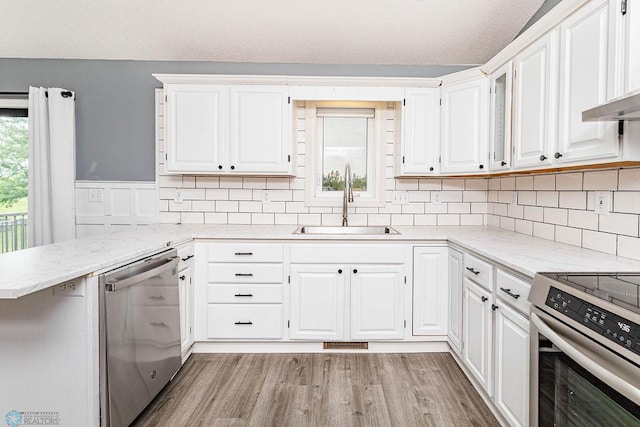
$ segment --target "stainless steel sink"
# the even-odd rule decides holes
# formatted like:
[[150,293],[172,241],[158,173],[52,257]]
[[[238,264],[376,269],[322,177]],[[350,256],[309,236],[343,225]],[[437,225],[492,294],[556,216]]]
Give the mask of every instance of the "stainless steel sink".
[[400,234],[399,232],[392,228],[387,226],[300,226],[293,234],[311,234],[334,235],[377,235]]

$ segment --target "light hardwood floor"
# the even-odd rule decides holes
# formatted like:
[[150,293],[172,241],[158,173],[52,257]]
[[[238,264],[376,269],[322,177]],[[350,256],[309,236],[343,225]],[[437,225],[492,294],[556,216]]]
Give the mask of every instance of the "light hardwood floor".
[[317,354],[193,354],[175,378],[139,417],[134,425],[139,426],[419,426],[498,426],[498,423],[449,353],[377,354],[354,353],[348,354],[324,353]]

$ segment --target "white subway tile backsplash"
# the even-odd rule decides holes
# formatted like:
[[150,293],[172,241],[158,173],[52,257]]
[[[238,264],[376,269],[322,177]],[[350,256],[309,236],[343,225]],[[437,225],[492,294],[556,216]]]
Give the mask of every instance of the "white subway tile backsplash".
[[538,191],[536,197],[538,206],[549,207],[559,207],[559,196],[558,192],[552,191]]
[[583,172],[577,173],[564,173],[556,175],[556,190],[561,191],[582,190],[583,182]]
[[534,190],[543,190],[550,191],[555,190],[555,175],[534,175]]
[[414,215],[414,225],[419,226],[432,226],[436,225],[437,221],[437,215],[435,214],[416,214],[418,215]]
[[619,185],[618,190],[635,190],[640,191],[640,168],[636,168],[632,169],[623,169],[619,170]]
[[197,175],[195,185],[196,183],[196,188],[219,188],[220,184],[219,177],[214,177],[198,176]]
[[391,225],[396,225],[403,226],[401,225],[409,226],[413,226],[414,224],[414,219],[413,215],[408,215],[395,214],[391,215]]
[[533,223],[532,221],[516,219],[515,222],[515,230],[516,232],[528,235],[532,235],[533,233]]
[[239,202],[237,201],[224,201],[220,200],[215,202],[215,208],[216,212],[238,212],[239,210]]
[[463,201],[466,202],[485,202],[487,199],[487,192],[485,191],[472,190],[468,190],[463,192]]
[[303,213],[299,214],[298,215],[298,224],[303,225],[321,225],[321,214]]
[[583,239],[582,246],[585,248],[607,253],[611,254],[615,254],[617,249],[617,235],[589,230],[583,230]]
[[443,179],[442,182],[442,190],[452,190],[450,191],[459,190],[464,190],[465,188],[465,180],[463,179]]
[[498,194],[498,202],[501,203],[505,203],[509,204],[512,202],[514,195],[517,192],[513,191],[499,191]]
[[[285,214],[281,213],[277,213],[274,218],[275,224],[291,225],[295,225],[298,224],[298,215],[296,214],[291,214],[287,213]],[[349,218],[351,223],[352,221],[353,225],[355,225],[352,220],[352,218]]]
[[624,257],[640,260],[640,238],[631,237],[627,236],[619,236],[618,239],[617,255]]
[[251,214],[249,213],[229,213],[228,216],[228,224],[251,224]]
[[598,228],[598,216],[592,211],[572,210],[568,210],[568,225],[572,227],[584,229],[597,230]]
[[288,178],[267,178],[267,189],[289,189],[289,185],[290,179]]
[[584,172],[583,189],[586,190],[616,190],[618,185],[618,170],[606,170],[604,171],[594,171]]
[[250,189],[230,189],[229,192],[229,200],[252,200],[253,198],[253,191]]
[[537,192],[533,191],[518,191],[517,194],[517,200],[518,204],[522,205],[526,205],[535,206],[536,204],[536,196]]
[[481,191],[487,193],[485,192],[489,189],[488,188],[489,179],[465,179],[465,190],[470,191]]
[[489,181],[488,186],[488,190],[491,191],[497,191],[501,189],[500,186],[500,178],[490,178]]
[[241,177],[229,176],[222,176],[218,179],[220,179],[220,188],[242,188],[243,182],[243,178]]
[[182,193],[183,198],[186,200],[205,200],[205,189],[185,188],[183,188]]
[[488,208],[489,204],[487,203],[471,203],[471,213],[474,214],[484,214],[488,213]]
[[268,225],[275,224],[275,214],[273,213],[252,213],[251,216],[251,224]]
[[182,212],[181,215],[181,222],[184,224],[203,224],[204,222],[204,213],[200,212]]
[[599,231],[636,237],[638,237],[638,215],[630,214],[625,214],[612,213],[612,214],[599,216]]
[[463,200],[463,191],[441,191],[441,200],[443,203],[454,202],[462,202]]
[[563,243],[569,244],[575,246],[582,246],[582,231],[581,229],[562,226],[558,225],[555,229],[555,237],[556,241]]
[[492,205],[494,206],[493,212],[495,215],[502,216],[508,216],[508,205],[506,204],[497,203]]
[[522,219],[524,216],[524,206],[510,204],[509,206],[508,204],[508,209],[507,216],[511,218],[515,218]]
[[549,208],[544,207],[544,213],[543,218],[545,223],[550,224],[563,225],[567,225],[568,221],[568,210],[565,209]]
[[514,231],[515,231],[515,218],[501,217],[500,220],[500,228],[505,230]]
[[626,213],[640,214],[640,192],[635,192],[619,191],[614,193],[613,198],[613,209],[615,212]]
[[507,191],[511,191],[516,190],[515,179],[515,177],[503,177],[505,178],[500,178],[500,190]]
[[471,212],[471,208],[470,203],[449,203],[448,206],[448,213],[466,214],[470,214]]
[[483,225],[484,221],[484,215],[478,214],[463,214],[461,215],[460,216],[460,225],[467,226],[472,225],[476,226],[480,226]]
[[494,215],[487,215],[487,225],[491,227],[500,228],[500,221],[501,217]]
[[206,189],[206,199],[209,200],[229,200],[229,190],[227,189],[208,189],[210,188]]
[[285,213],[286,211],[286,206],[285,202],[264,202],[262,205],[262,211],[265,213]]
[[543,207],[531,206],[525,206],[524,209],[524,219],[532,221],[542,222],[543,221],[544,213],[544,209]]
[[[417,179],[397,179],[395,185],[396,190],[404,191],[417,190],[419,189],[419,180]],[[387,169],[393,171],[392,167]],[[387,156],[390,157],[392,156]]]
[[266,178],[256,177],[244,177],[242,186],[246,189],[262,189],[266,188]]
[[442,190],[442,179],[434,179],[429,178],[425,179],[419,179],[419,190],[423,190],[430,191],[434,190],[437,191]]
[[408,191],[409,198],[409,202],[421,202],[423,203],[432,201],[430,200],[431,192],[429,191],[410,191],[409,193]]
[[197,200],[199,201],[193,201],[192,204],[192,211],[205,212],[211,212],[216,210],[216,202],[214,201],[203,201]]
[[254,213],[258,213],[262,212],[262,202],[258,201],[239,201],[239,206],[238,210],[241,212]]
[[195,188],[195,176],[183,176],[182,185],[183,188]]
[[437,217],[437,225],[442,226],[455,226],[460,225],[460,215],[456,214],[438,214]]
[[582,191],[563,191],[559,193],[559,208],[579,209],[586,210],[587,198],[587,193]]
[[520,177],[516,177],[516,190],[534,190],[533,176],[522,176]]
[[[424,203],[408,203],[410,204],[400,205],[402,214],[423,214],[424,212]],[[450,207],[453,204],[449,204]]]
[[368,225],[391,225],[391,215],[389,214],[372,214],[368,215]]
[[552,225],[539,222],[533,222],[533,236],[549,240],[555,240],[555,227]]

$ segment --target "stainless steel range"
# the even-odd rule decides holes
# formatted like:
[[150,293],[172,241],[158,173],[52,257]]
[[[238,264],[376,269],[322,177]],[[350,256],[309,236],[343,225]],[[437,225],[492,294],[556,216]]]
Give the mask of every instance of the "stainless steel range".
[[616,273],[545,273],[535,275],[529,300],[533,305],[531,315],[531,398],[530,425],[535,426],[640,426],[640,274]]

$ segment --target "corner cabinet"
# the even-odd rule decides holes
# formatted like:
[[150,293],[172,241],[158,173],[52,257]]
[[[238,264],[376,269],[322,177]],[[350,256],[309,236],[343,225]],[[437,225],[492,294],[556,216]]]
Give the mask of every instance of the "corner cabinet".
[[165,173],[196,174],[286,175],[292,174],[292,109],[287,86],[180,84],[169,83],[164,85],[165,95],[165,148]]
[[469,81],[441,87],[442,104],[441,117],[441,173],[482,173],[488,171],[488,77],[482,77]]
[[440,142],[440,88],[414,88],[407,89],[402,108],[402,122],[401,149],[396,158],[396,175],[403,176],[437,174],[439,170]]

